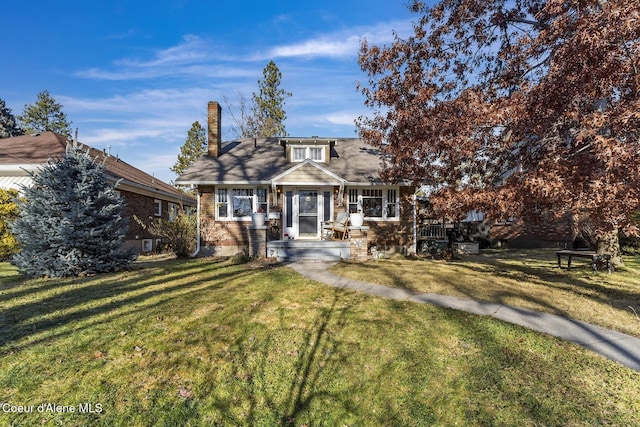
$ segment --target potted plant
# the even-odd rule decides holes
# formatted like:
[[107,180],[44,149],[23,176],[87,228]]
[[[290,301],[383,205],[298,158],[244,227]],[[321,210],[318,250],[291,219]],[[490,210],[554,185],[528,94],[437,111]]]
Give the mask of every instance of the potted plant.
[[264,210],[261,206],[256,213],[255,211],[252,215],[252,220],[253,226],[258,227],[260,227],[264,226],[265,222],[265,212]]

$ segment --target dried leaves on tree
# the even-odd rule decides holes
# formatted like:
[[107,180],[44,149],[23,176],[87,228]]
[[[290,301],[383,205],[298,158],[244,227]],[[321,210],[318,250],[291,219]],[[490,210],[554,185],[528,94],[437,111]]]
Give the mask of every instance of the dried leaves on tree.
[[380,47],[363,42],[358,61],[368,76],[368,85],[359,86],[374,115],[360,118],[358,124],[362,137],[382,151],[385,161],[384,176],[391,180],[412,179],[417,184],[428,183],[439,189],[431,198],[438,209],[453,216],[478,208],[495,217],[517,215],[524,218],[542,210],[560,215],[567,212],[589,218],[600,236],[622,228],[631,233],[638,232],[631,218],[640,201],[640,101],[637,95],[640,83],[640,9],[637,2],[622,0],[565,1],[561,0],[442,0],[430,7],[417,0],[408,5],[416,15],[412,35],[404,39],[396,35],[393,44]]

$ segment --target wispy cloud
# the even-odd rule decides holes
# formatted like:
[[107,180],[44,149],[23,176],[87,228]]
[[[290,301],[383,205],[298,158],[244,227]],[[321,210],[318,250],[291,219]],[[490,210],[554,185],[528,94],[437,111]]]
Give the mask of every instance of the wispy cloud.
[[89,79],[104,80],[134,80],[181,76],[183,77],[196,76],[200,78],[232,78],[252,75],[251,70],[233,63],[237,58],[224,54],[222,49],[216,49],[213,44],[193,35],[186,35],[179,44],[168,48],[152,52],[149,58],[145,59],[135,58],[124,58],[113,61],[112,69],[92,68],[76,71],[75,76]]
[[185,35],[180,44],[156,52],[150,60],[129,59],[122,59],[114,62],[117,65],[128,67],[147,68],[151,67],[179,65],[197,63],[202,62],[208,59],[208,46],[201,38],[194,35]]
[[[200,88],[184,89],[148,90],[105,98],[84,98],[62,97],[61,101],[74,119],[74,125],[79,127],[82,141],[90,144],[120,146],[136,144],[143,141],[169,142],[174,143],[183,140],[192,123],[197,120],[202,121],[206,120],[206,102],[212,98],[211,90]],[[90,130],[83,132],[83,127]]]
[[216,45],[212,42],[195,35],[185,35],[177,45],[151,52],[148,58],[123,58],[113,61],[112,69],[92,68],[80,70],[74,73],[76,76],[88,79],[121,81],[173,77],[187,77],[224,79],[254,77],[256,73],[255,67],[247,66],[247,63],[261,62],[266,59],[283,58],[332,58],[336,59],[347,58],[356,58],[361,43],[364,39],[374,44],[384,44],[393,41],[393,32],[403,35],[411,28],[411,23],[405,20],[387,22],[368,27],[355,27],[333,32],[319,34],[315,37],[283,45],[276,46],[268,50],[253,53],[233,52],[226,52],[224,47]]
[[269,56],[277,58],[282,57],[345,57],[353,56],[357,53],[360,40],[358,36],[351,36],[346,39],[335,39],[324,37],[294,44],[276,47],[269,51]]
[[356,57],[361,43],[365,39],[369,42],[375,44],[385,44],[393,41],[393,34],[395,33],[401,36],[408,33],[411,28],[411,22],[407,20],[382,23],[374,26],[349,28],[350,29],[326,34],[321,34],[314,38],[285,45],[275,47],[268,52],[267,56],[276,57]]

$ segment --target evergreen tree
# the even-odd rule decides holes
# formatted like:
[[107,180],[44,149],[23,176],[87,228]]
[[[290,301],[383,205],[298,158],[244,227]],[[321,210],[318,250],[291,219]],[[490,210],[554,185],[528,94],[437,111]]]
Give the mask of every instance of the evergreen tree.
[[207,136],[205,130],[198,121],[195,121],[188,133],[184,145],[182,146],[176,162],[171,169],[174,172],[179,176],[199,159],[207,153]]
[[0,138],[5,138],[22,135],[24,132],[18,127],[16,119],[12,112],[10,108],[6,107],[6,104],[4,100],[0,98]]
[[249,133],[256,137],[264,137],[287,136],[284,122],[286,118],[286,113],[284,109],[285,99],[292,96],[292,94],[280,88],[282,74],[274,61],[270,61],[264,69],[263,74],[264,80],[258,80],[259,91],[258,95],[254,92],[252,97],[253,103],[251,115],[248,119],[248,125]]
[[24,188],[25,199],[19,203],[19,216],[12,228],[22,251],[12,258],[12,262],[29,277],[59,277],[85,275],[120,270],[135,259],[134,251],[122,249],[126,231],[126,222],[122,215],[123,206],[121,198],[109,182],[103,166],[97,163],[78,147],[68,146],[66,154],[63,158],[48,163],[32,175],[33,186]]
[[62,109],[63,106],[54,99],[46,89],[38,94],[35,104],[25,105],[22,115],[18,116],[24,130],[29,134],[51,131],[55,132],[68,138],[71,136],[71,125]]

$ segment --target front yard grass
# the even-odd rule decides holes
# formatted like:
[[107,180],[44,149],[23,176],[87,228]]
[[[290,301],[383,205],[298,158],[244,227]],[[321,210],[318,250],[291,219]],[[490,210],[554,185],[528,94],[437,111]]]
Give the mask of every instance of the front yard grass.
[[[130,271],[91,278],[24,280],[5,264],[0,264],[0,425],[53,426],[232,426],[241,425],[280,426],[529,425],[640,425],[640,374],[572,344],[493,319],[420,304],[392,301],[328,287],[303,278],[289,268],[206,259],[148,263]],[[19,405],[34,412],[16,414]],[[59,405],[60,414],[46,404]],[[499,271],[485,275],[501,277]]]
[[405,288],[418,292],[458,296],[499,303],[551,313],[595,324],[640,337],[640,257],[624,257],[625,266],[610,275],[605,272],[592,273],[589,260],[578,258],[573,259],[571,271],[566,269],[566,257],[562,261],[562,269],[557,268],[557,259],[553,250],[541,249],[537,250],[484,250],[478,255],[465,255],[459,260],[448,261],[428,260],[412,260],[397,258],[364,263],[347,262],[338,264],[332,268],[333,272],[354,279],[389,286]]

